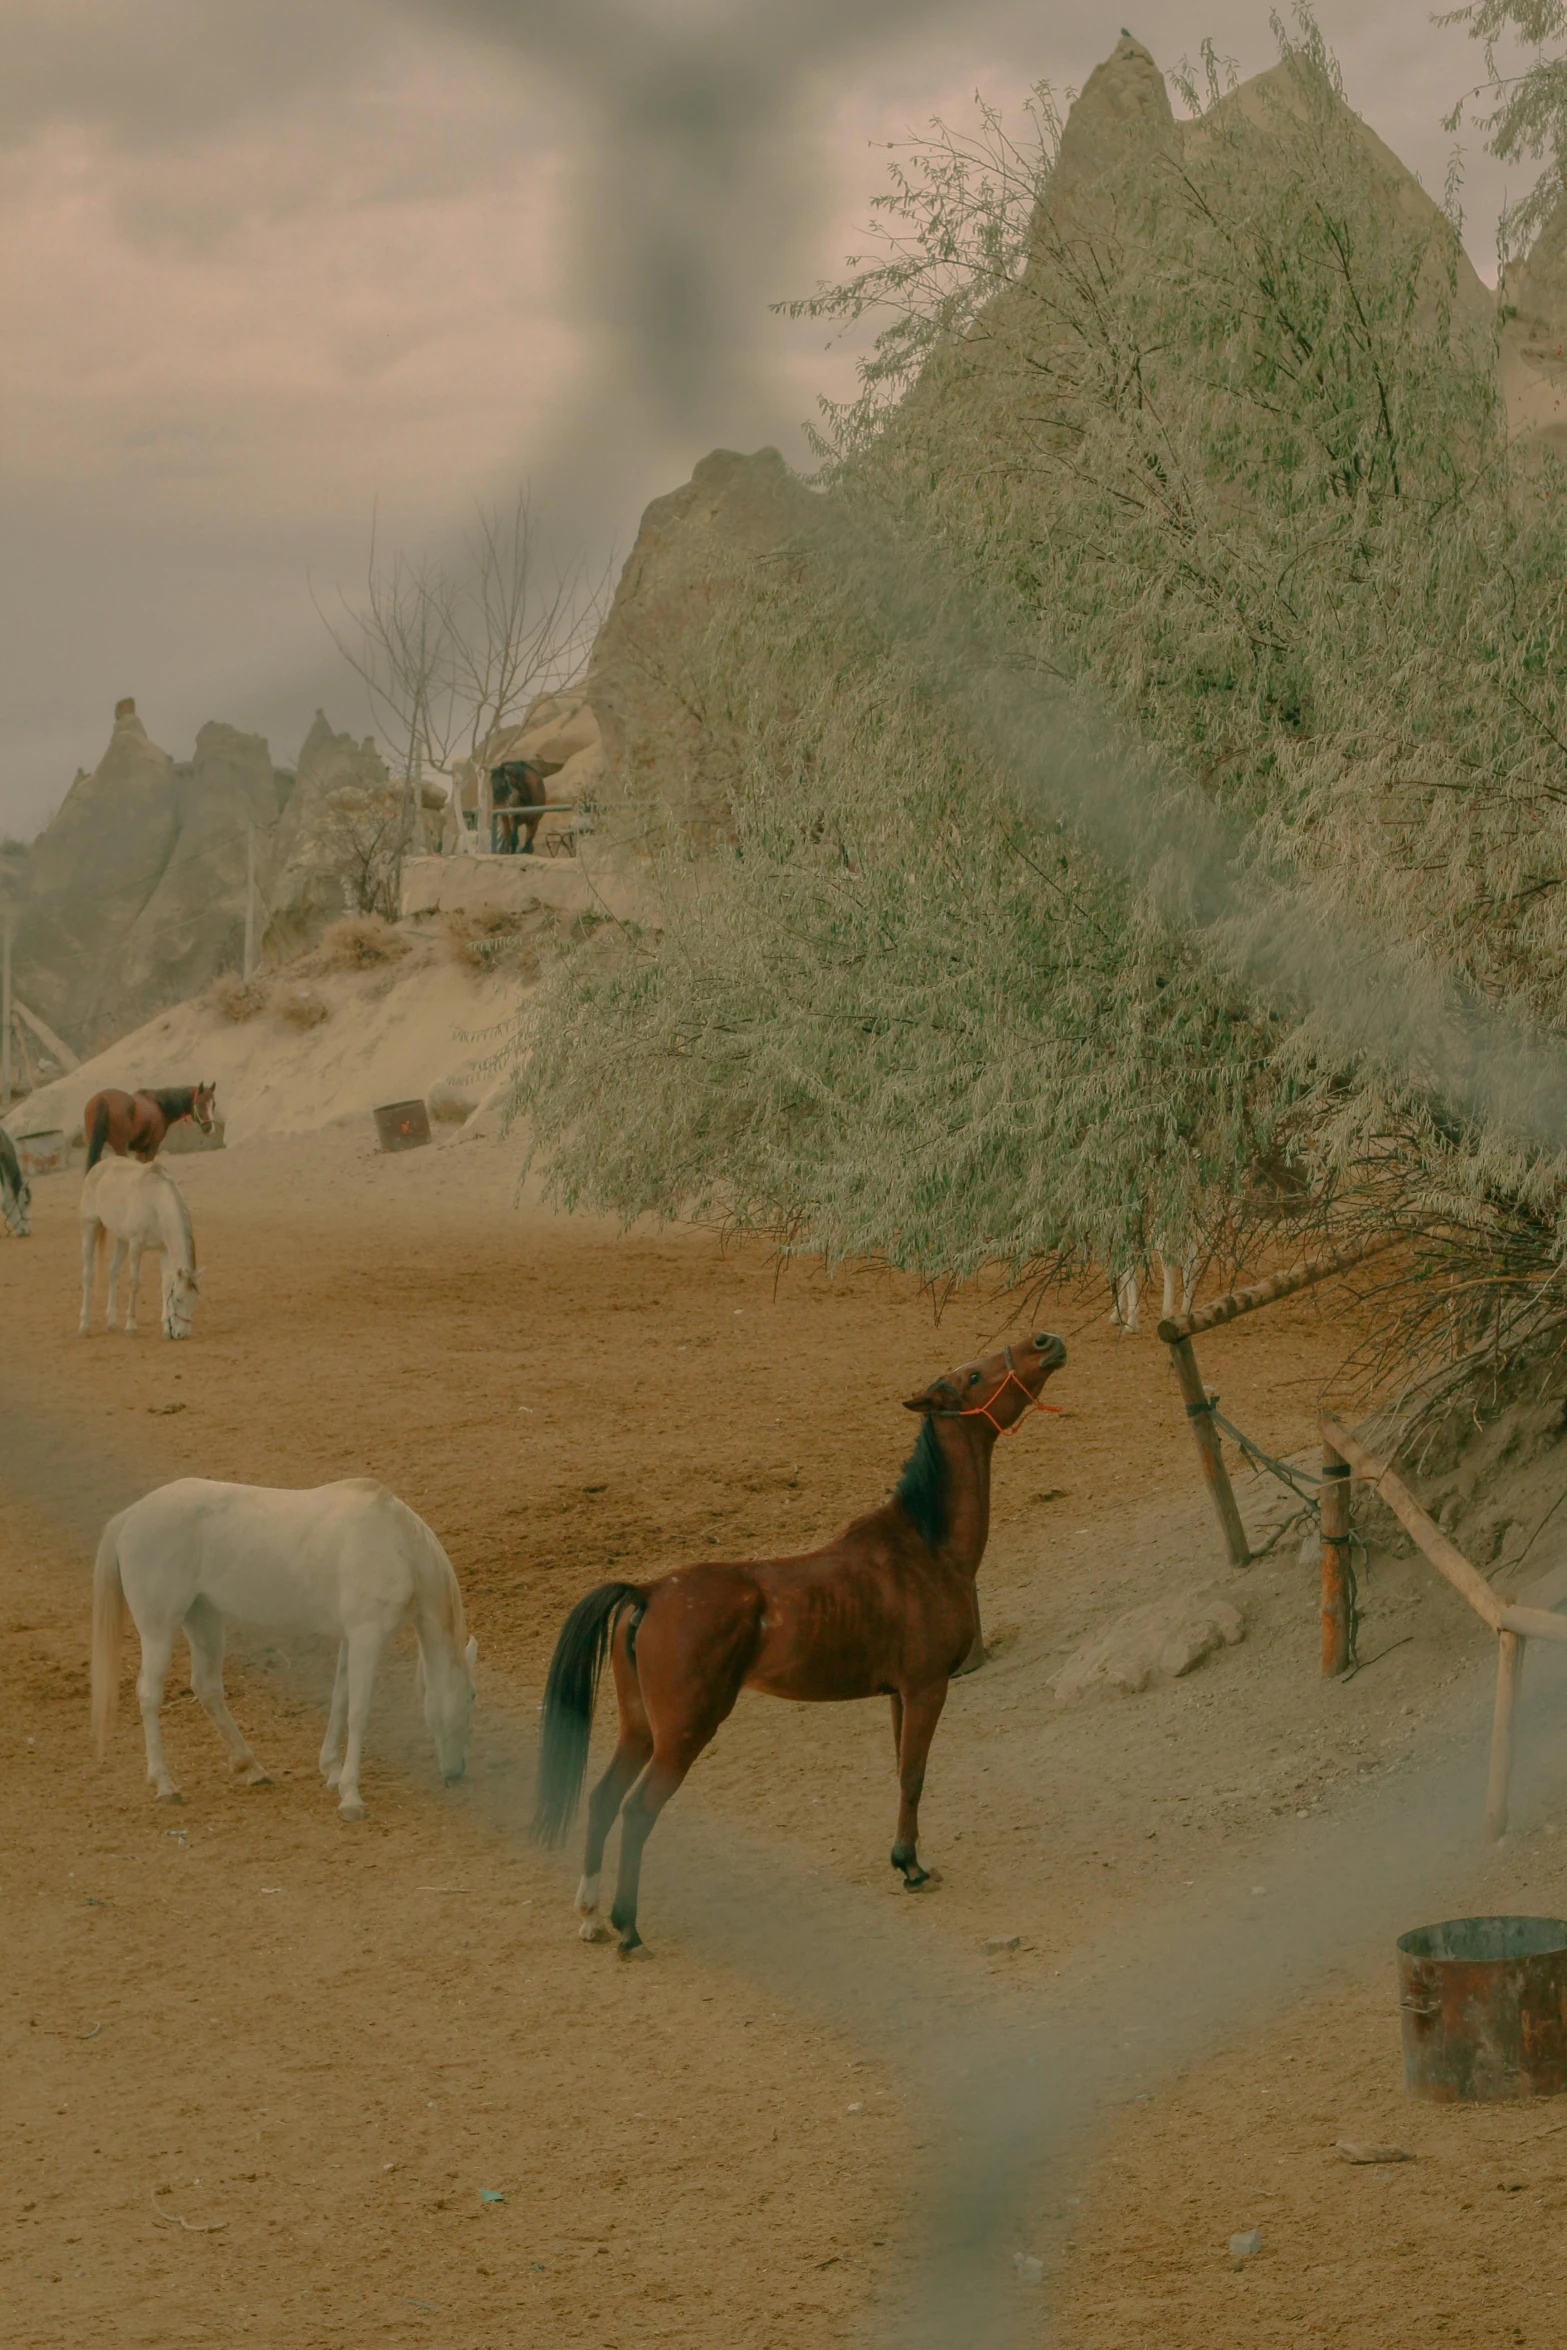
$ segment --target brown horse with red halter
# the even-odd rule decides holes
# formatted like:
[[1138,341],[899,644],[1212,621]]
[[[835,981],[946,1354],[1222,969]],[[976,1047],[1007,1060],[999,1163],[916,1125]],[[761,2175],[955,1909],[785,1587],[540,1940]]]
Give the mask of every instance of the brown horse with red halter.
[[87,1170],[95,1166],[106,1148],[121,1156],[131,1155],[146,1164],[156,1155],[171,1125],[191,1117],[203,1133],[212,1132],[215,1097],[215,1083],[130,1093],[110,1088],[94,1095],[86,1105],[83,1122],[87,1146]]
[[927,1755],[951,1679],[979,1631],[975,1580],[988,1535],[991,1456],[996,1439],[1038,1407],[1041,1387],[1066,1358],[1062,1340],[1046,1332],[934,1381],[904,1406],[922,1417],[921,1433],[890,1501],[804,1556],[742,1563],[703,1562],[675,1570],[648,1585],[607,1582],[576,1604],[559,1635],[546,1686],[534,1833],[549,1845],[561,1842],[581,1796],[598,1678],[608,1652],[619,1706],[619,1738],[612,1760],[590,1797],[583,1879],[576,1898],[585,1940],[609,1939],[597,1917],[604,1843],[618,1811],[622,1822],[618,1883],[611,1916],[623,1956],[638,1948],[637,1908],[641,1853],[655,1820],[747,1687],[798,1702],[890,1697],[901,1801],[891,1861],[911,1890],[928,1881],[917,1851],[918,1813]]

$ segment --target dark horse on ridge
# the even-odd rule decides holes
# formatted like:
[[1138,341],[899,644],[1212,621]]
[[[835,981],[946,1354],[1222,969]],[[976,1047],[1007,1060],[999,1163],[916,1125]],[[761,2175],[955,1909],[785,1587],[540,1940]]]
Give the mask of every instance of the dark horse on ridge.
[[927,1755],[953,1673],[968,1654],[978,1631],[976,1576],[988,1535],[991,1457],[996,1439],[1039,1405],[1040,1390],[1066,1359],[1061,1338],[1043,1333],[934,1381],[904,1405],[924,1423],[891,1499],[809,1554],[765,1561],[692,1564],[644,1585],[606,1582],[577,1603],[562,1628],[547,1678],[534,1834],[549,1845],[561,1842],[577,1806],[585,1773],[597,1684],[606,1652],[611,1659],[619,1711],[619,1738],[612,1760],[590,1796],[584,1872],[576,1900],[585,1941],[609,1939],[597,1917],[605,1840],[618,1811],[622,1822],[618,1880],[611,1916],[623,1956],[640,1947],[636,1910],[642,1849],[657,1817],[747,1687],[799,1702],[889,1697],[901,1799],[891,1861],[911,1890],[928,1881],[917,1852],[918,1812]]
[[154,1158],[170,1127],[189,1116],[204,1133],[212,1132],[215,1100],[215,1083],[129,1093],[109,1088],[94,1095],[84,1109],[84,1131],[87,1143],[86,1169],[92,1170],[107,1148],[121,1156],[132,1155],[146,1164]]
[[548,779],[559,772],[562,762],[509,760],[490,768],[493,847],[501,854],[533,854],[536,834],[548,801]]

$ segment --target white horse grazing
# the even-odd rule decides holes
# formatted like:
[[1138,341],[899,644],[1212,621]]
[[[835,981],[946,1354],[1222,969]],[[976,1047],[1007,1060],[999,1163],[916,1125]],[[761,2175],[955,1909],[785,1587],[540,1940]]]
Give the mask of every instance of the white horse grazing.
[[[191,1685],[250,1785],[269,1778],[228,1711],[221,1682],[225,1619],[284,1633],[336,1636],[341,1645],[320,1767],[346,1821],[365,1817],[359,1790],[361,1750],[381,1647],[411,1617],[418,1642],[425,1713],[444,1779],[454,1781],[465,1770],[477,1641],[466,1640],[462,1597],[451,1562],[433,1531],[388,1489],[371,1479],[347,1479],[312,1490],[271,1489],[188,1477],[159,1488],[107,1523],[94,1567],[91,1718],[101,1760],[117,1706],[123,1600],[140,1634],[142,1659],[137,1687],[145,1734],[148,1776],[162,1802],[183,1800],[165,1765],[159,1722],[164,1683],[177,1635],[184,1630],[191,1656]],[[346,1750],[336,1762],[346,1720]]]
[[116,1286],[122,1263],[129,1252],[125,1334],[136,1332],[135,1308],[142,1253],[149,1248],[162,1251],[162,1325],[168,1339],[186,1338],[190,1333],[198,1284],[192,1228],[186,1202],[172,1179],[158,1163],[143,1165],[124,1157],[103,1158],[85,1178],[80,1204],[83,1274],[79,1335],[89,1334],[91,1293],[98,1245],[107,1234],[114,1242],[107,1287],[106,1328],[115,1329]]
[[[1140,1328],[1140,1284],[1138,1272],[1134,1267],[1118,1276],[1115,1285],[1115,1304],[1110,1319],[1112,1325],[1134,1335]],[[1162,1319],[1169,1320],[1175,1313],[1177,1267],[1157,1244],[1152,1253],[1162,1275]],[[1199,1265],[1199,1249],[1193,1244],[1184,1254],[1179,1267],[1181,1310],[1183,1314],[1191,1311]]]

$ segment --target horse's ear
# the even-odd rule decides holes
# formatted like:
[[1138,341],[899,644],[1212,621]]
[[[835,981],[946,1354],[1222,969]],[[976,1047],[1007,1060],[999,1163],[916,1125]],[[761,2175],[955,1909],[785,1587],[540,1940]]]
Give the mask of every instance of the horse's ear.
[[476,1664],[478,1650],[476,1636],[470,1636],[466,1645],[465,1656],[470,1678]]

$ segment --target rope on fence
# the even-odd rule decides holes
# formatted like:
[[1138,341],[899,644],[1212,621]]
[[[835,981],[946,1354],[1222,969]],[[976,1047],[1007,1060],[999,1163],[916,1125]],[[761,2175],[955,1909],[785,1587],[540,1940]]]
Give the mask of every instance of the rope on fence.
[[[1285,1517],[1253,1557],[1258,1560],[1266,1555],[1301,1521],[1320,1523],[1320,1505],[1313,1490],[1322,1484],[1322,1477],[1312,1470],[1295,1467],[1268,1454],[1218,1410],[1217,1394],[1209,1397],[1209,1412],[1214,1425],[1228,1435],[1253,1470],[1271,1474],[1293,1494],[1301,1506]],[[1345,1679],[1360,1669],[1358,1638],[1360,1616],[1354,1554],[1357,1549],[1369,1572],[1369,1552],[1362,1536],[1352,1526],[1343,1544],[1343,1568],[1347,1606],[1348,1663]]]

